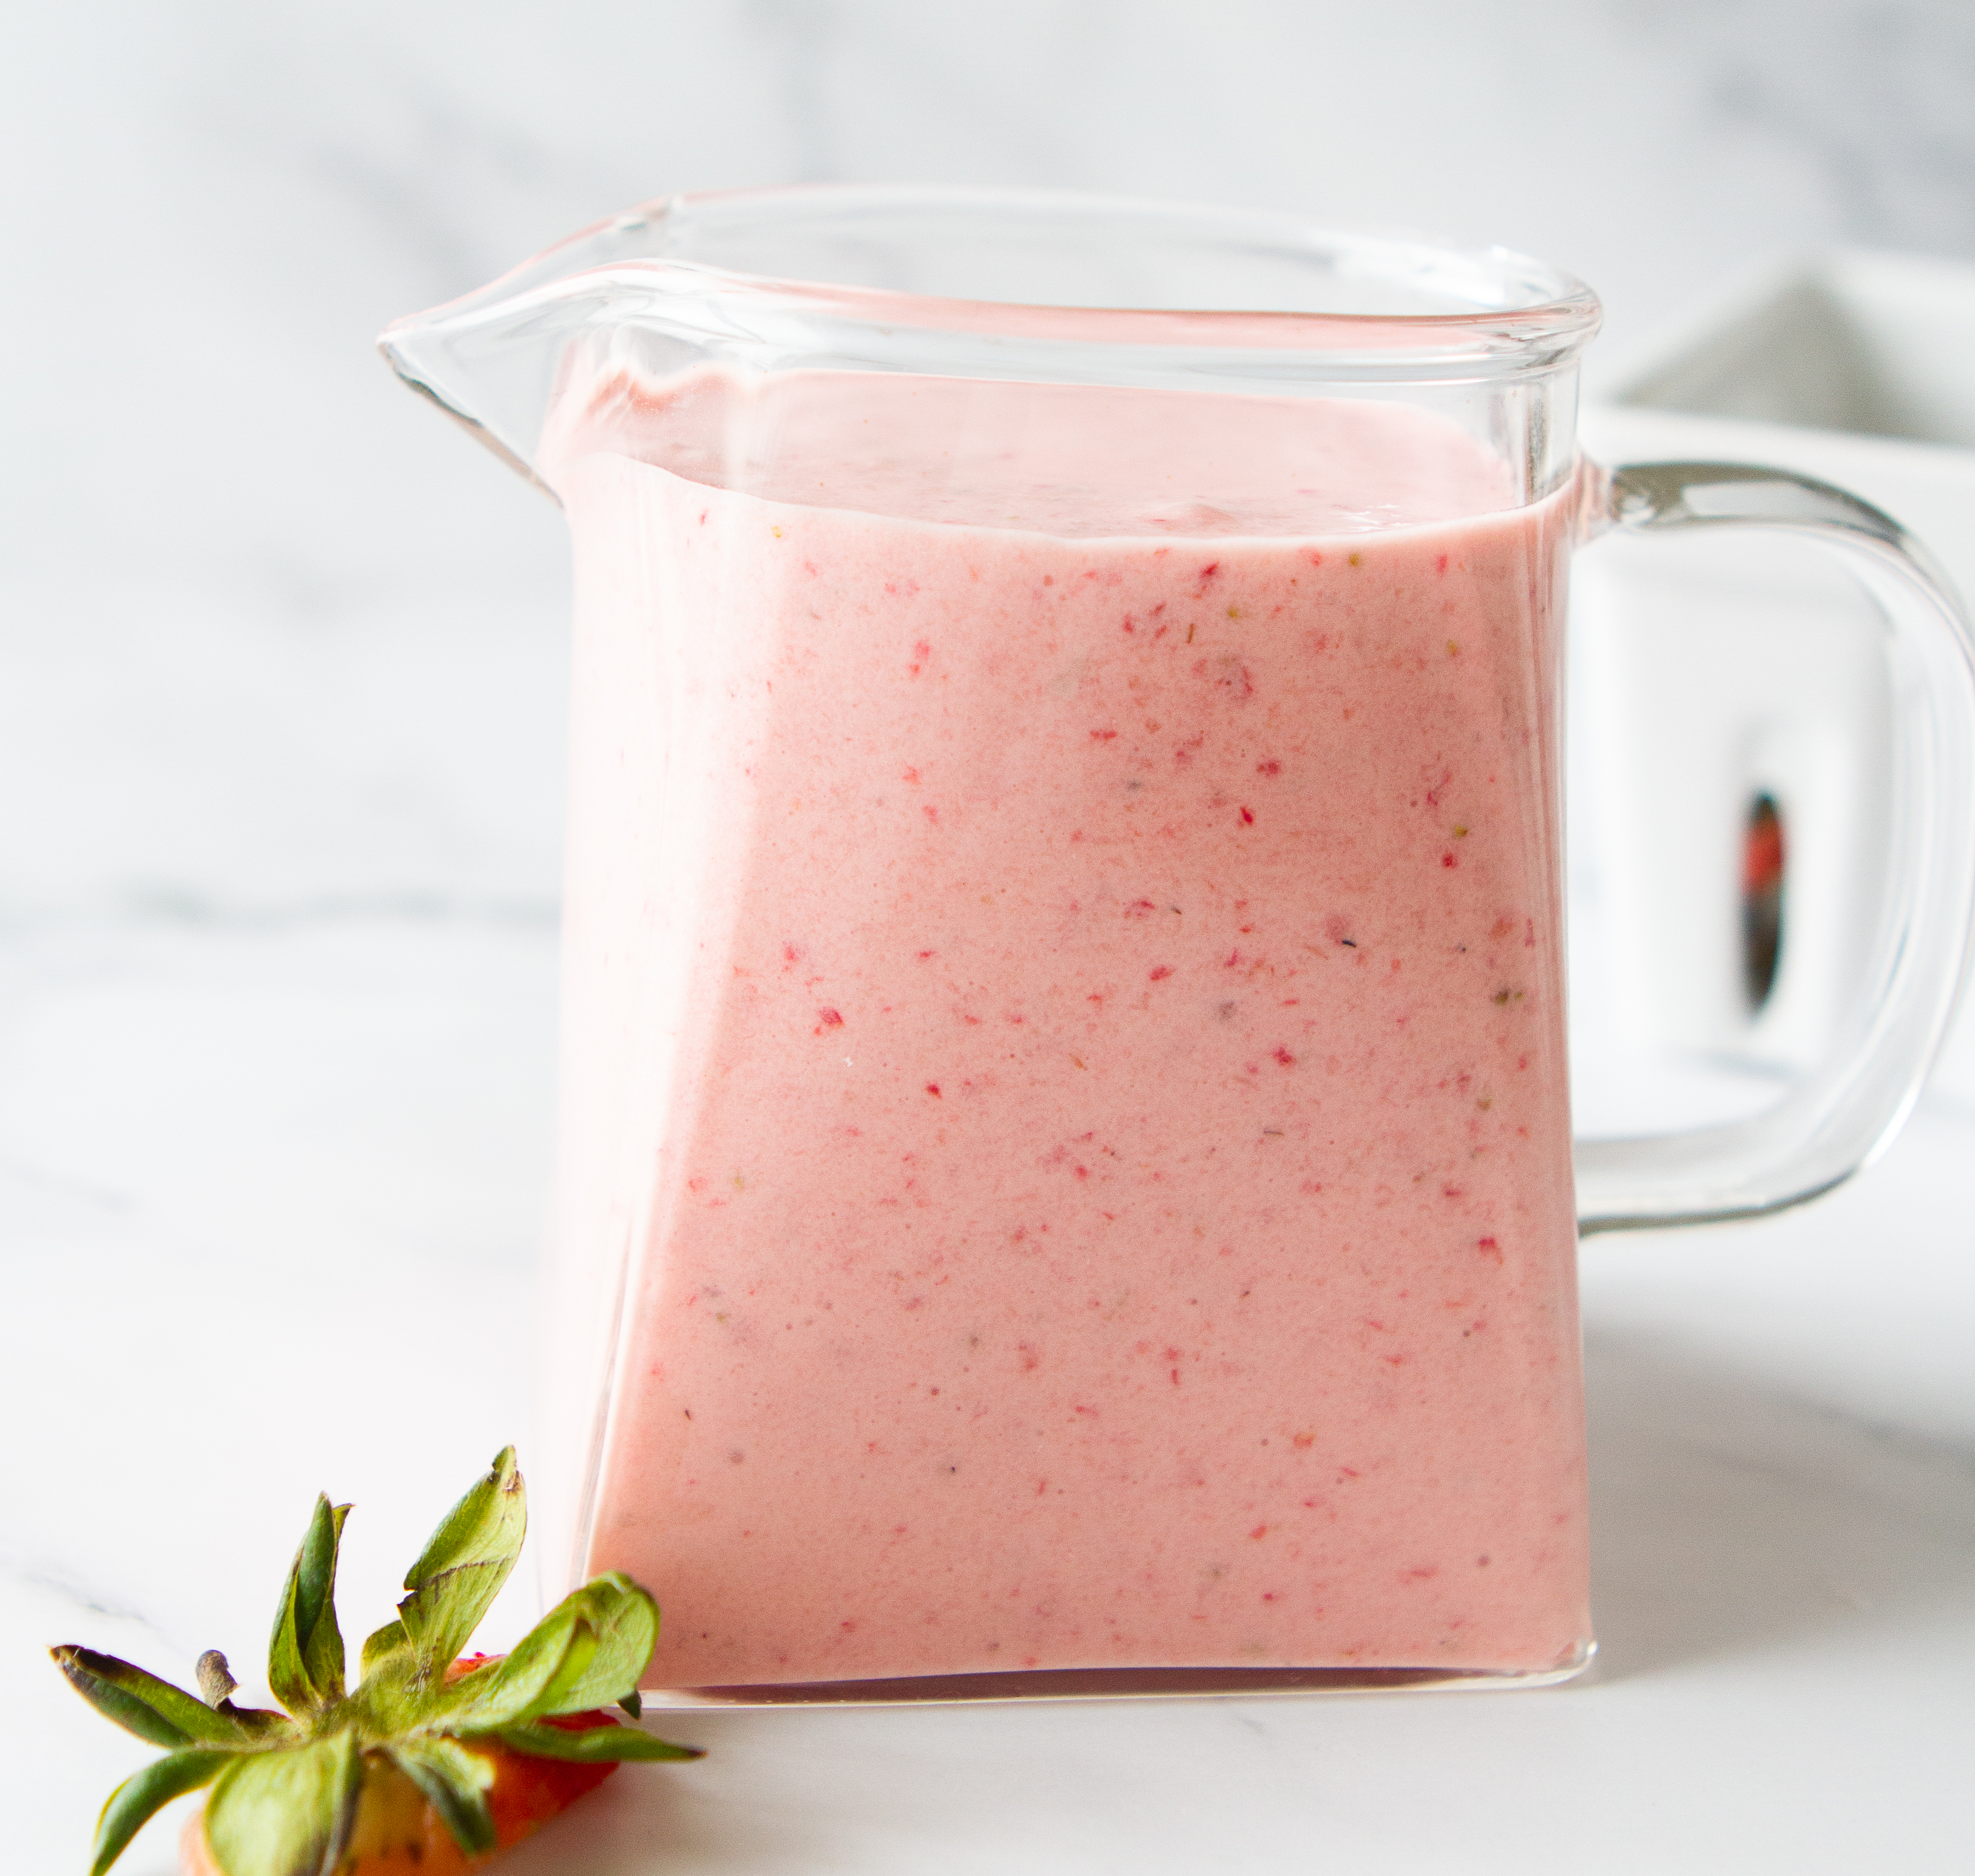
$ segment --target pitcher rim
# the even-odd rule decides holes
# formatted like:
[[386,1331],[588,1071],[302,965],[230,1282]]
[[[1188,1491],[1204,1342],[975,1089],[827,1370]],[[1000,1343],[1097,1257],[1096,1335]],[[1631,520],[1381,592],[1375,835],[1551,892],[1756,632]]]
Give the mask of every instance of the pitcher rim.
[[[678,275],[751,300],[767,299],[872,325],[935,327],[959,335],[1042,335],[1103,343],[1256,347],[1269,351],[1355,351],[1386,341],[1405,350],[1408,334],[1441,354],[1471,340],[1500,367],[1507,354],[1538,351],[1549,365],[1576,353],[1597,331],[1602,311],[1593,290],[1567,271],[1506,245],[1470,246],[1438,235],[1402,229],[1336,223],[1286,209],[1231,207],[1103,193],[973,185],[828,183],[787,184],[670,193],[599,219],[541,251],[480,288],[391,323],[380,336],[386,342],[415,329],[475,323],[481,318],[583,292],[609,275],[633,279]],[[1194,308],[941,295],[731,267],[682,255],[613,255],[600,252],[710,209],[748,209],[800,210],[810,220],[848,209],[1047,214],[1109,219],[1119,226],[1165,224],[1178,232],[1271,238],[1313,258],[1325,250],[1431,258],[1524,289],[1527,296],[1505,304],[1423,311],[1355,311],[1232,305]]]

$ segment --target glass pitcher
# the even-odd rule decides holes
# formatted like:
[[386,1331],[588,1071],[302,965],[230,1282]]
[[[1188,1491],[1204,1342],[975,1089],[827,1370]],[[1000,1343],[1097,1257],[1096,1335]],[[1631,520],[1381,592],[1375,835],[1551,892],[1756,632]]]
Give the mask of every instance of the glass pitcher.
[[[1953,1008],[1975,888],[1975,688],[1957,605],[1894,522],[1839,490],[1776,470],[1712,463],[1598,469],[1575,445],[1577,363],[1599,314],[1582,285],[1522,256],[1323,229],[1290,217],[1016,193],[836,187],[676,197],[601,223],[476,295],[389,329],[392,365],[563,503],[575,543],[575,682],[564,939],[560,1190],[547,1319],[546,1553],[572,1581],[616,1567],[653,1586],[666,1611],[653,1692],[675,1700],[772,1700],[1556,1680],[1591,1654],[1576,1252],[1579,1232],[1756,1216],[1826,1190],[1869,1158],[1904,1117]],[[1568,555],[1602,532],[1731,525],[1779,528],[1848,551],[1883,598],[1900,706],[1898,838],[1872,967],[1831,1060],[1758,1119],[1666,1138],[1572,1144],[1564,1030],[1560,661]]]

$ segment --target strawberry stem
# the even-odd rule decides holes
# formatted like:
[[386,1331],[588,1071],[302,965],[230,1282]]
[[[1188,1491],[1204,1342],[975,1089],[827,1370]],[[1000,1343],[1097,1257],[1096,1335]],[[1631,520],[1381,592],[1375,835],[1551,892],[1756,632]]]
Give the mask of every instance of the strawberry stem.
[[225,1655],[219,1649],[209,1649],[199,1656],[196,1670],[200,1691],[207,1704],[216,1709],[221,1708],[238,1684],[230,1672]]

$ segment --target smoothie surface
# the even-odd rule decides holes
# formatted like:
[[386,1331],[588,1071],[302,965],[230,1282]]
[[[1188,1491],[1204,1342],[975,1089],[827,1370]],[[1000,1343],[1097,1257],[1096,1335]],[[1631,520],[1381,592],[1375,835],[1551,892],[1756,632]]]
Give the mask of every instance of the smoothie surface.
[[1192,391],[945,379],[904,374],[794,370],[764,379],[703,367],[661,385],[630,373],[613,373],[559,410],[548,449],[552,459],[598,448],[668,469],[686,479],[777,502],[1073,538],[1110,536],[1308,536],[1357,534],[1505,509],[1519,499],[1508,465],[1448,418],[1403,403],[1207,395]]

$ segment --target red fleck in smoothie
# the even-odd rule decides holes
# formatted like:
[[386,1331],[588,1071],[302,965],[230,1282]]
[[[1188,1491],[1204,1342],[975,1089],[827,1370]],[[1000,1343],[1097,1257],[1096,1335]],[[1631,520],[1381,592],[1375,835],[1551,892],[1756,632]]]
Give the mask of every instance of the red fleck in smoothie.
[[1191,1667],[1548,1671],[1579,1659],[1589,1634],[1559,872],[1556,694],[1569,493],[1520,508],[1502,463],[1442,419],[1394,405],[799,373],[761,381],[705,369],[670,381],[613,377],[565,404],[548,469],[575,533],[577,627],[554,1450],[567,1463],[558,1518],[583,1572],[622,1568],[656,1588],[666,1612],[652,1684],[679,1687],[1030,1670]]

